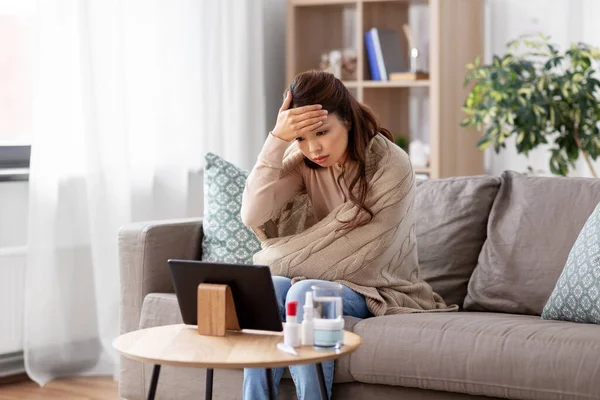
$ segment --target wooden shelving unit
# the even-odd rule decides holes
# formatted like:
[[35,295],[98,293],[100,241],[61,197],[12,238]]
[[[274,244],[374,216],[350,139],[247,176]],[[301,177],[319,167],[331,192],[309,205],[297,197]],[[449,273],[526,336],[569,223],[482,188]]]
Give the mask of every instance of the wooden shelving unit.
[[[299,73],[319,66],[320,55],[334,49],[342,49],[348,46],[349,38],[355,45],[358,59],[356,79],[343,81],[357,99],[371,107],[378,116],[383,126],[391,130],[395,136],[414,136],[410,131],[410,106],[411,90],[426,90],[429,102],[427,121],[431,154],[429,167],[416,169],[417,173],[427,174],[432,178],[483,174],[483,154],[474,146],[480,134],[459,127],[463,117],[462,106],[468,92],[463,83],[466,72],[465,65],[479,55],[483,57],[483,24],[484,0],[288,0],[286,50],[286,85]],[[364,33],[371,28],[394,29],[400,32],[402,52],[408,55],[408,44],[402,32],[402,25],[409,22],[409,8],[413,5],[426,5],[429,22],[429,80],[371,81],[364,43]]]
[[385,81],[378,81],[366,80],[359,84],[360,85],[365,88],[383,88],[404,87],[408,88],[415,87],[429,87],[431,81],[427,80],[407,80]]

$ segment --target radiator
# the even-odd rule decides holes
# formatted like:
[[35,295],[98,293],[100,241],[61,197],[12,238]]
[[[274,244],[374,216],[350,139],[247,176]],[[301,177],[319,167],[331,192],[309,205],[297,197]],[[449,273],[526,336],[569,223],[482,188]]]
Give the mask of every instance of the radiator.
[[0,377],[11,375],[23,372],[22,340],[23,332],[23,320],[24,277],[26,262],[26,247],[10,247],[8,248],[0,248]]
[[25,372],[23,352],[14,352],[16,353],[4,354],[0,354],[0,378],[2,378],[10,376],[19,375]]

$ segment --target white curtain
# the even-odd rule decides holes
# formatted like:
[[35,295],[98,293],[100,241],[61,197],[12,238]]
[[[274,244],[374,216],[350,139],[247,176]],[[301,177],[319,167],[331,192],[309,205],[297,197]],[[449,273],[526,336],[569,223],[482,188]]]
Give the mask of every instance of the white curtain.
[[205,152],[211,151],[244,168],[251,168],[265,136],[262,18],[262,2],[241,0],[38,0],[37,8],[36,76],[34,86],[34,134],[31,157],[28,258],[25,289],[24,342],[26,368],[30,377],[41,385],[58,376],[114,374],[118,358],[110,345],[118,333],[119,283],[117,237],[119,227],[129,222],[202,215],[202,198],[193,194]]

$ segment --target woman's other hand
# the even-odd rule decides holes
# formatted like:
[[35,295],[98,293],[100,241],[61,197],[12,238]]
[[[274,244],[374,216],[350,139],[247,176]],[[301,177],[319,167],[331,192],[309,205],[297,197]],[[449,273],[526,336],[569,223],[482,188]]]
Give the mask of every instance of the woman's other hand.
[[311,132],[317,131],[327,117],[327,110],[321,110],[322,105],[310,105],[289,109],[292,99],[291,91],[287,90],[283,103],[279,111],[275,128],[270,132],[275,136],[281,139],[289,142],[296,139],[298,136],[302,136]]

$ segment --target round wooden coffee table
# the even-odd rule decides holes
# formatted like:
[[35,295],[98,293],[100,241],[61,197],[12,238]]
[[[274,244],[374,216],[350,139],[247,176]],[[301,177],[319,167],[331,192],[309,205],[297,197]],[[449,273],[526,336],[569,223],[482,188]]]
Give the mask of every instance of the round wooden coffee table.
[[244,330],[239,332],[227,331],[224,337],[198,335],[197,327],[180,324],[156,327],[134,331],[121,335],[113,342],[113,346],[124,356],[131,359],[154,364],[150,387],[147,399],[154,399],[161,365],[203,368],[207,368],[206,399],[212,399],[213,369],[265,368],[270,399],[274,399],[271,368],[317,363],[317,371],[322,400],[327,398],[325,383],[322,366],[322,362],[338,359],[356,350],[363,341],[358,335],[345,331],[344,336],[344,346],[338,350],[316,350],[311,347],[301,347],[296,349],[298,355],[288,354],[278,349],[277,344],[283,341],[283,333],[277,332]]

